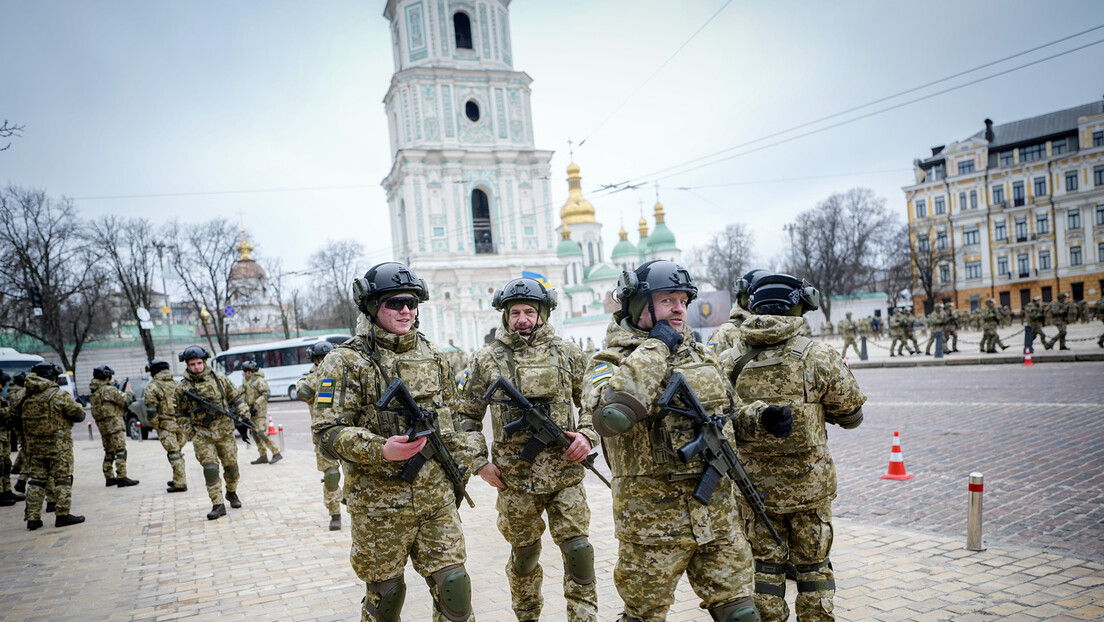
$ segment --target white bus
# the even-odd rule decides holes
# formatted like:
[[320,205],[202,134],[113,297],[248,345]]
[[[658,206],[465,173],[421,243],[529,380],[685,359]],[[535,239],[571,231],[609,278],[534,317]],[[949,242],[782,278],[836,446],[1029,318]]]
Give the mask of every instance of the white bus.
[[302,376],[310,370],[312,363],[307,354],[307,346],[320,341],[328,341],[337,346],[352,337],[344,334],[329,334],[278,341],[246,345],[231,348],[215,356],[214,361],[215,369],[227,375],[237,386],[241,386],[243,379],[241,367],[246,361],[255,361],[263,370],[270,389],[270,396],[287,396],[292,399],[296,399],[295,385]]
[[[38,355],[22,353],[12,348],[0,347],[0,370],[13,377],[21,373],[27,373],[34,365],[46,361],[43,357]],[[75,399],[77,398],[73,377],[67,373],[63,373],[57,378],[57,383],[62,389]]]

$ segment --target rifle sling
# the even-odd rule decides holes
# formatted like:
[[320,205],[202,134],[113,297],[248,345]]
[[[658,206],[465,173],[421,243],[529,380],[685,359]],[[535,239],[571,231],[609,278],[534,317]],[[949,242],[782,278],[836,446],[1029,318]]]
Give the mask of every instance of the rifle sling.
[[767,348],[763,346],[751,346],[735,363],[733,369],[730,374],[730,379],[734,385],[739,375],[747,364]]

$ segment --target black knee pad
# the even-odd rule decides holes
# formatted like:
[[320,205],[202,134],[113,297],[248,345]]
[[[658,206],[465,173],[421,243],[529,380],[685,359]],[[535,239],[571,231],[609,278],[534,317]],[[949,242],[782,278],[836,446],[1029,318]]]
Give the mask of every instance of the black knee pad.
[[760,622],[760,617],[751,597],[744,597],[735,601],[717,606],[709,610],[710,615],[715,622]]
[[469,619],[472,613],[471,604],[471,580],[463,565],[458,565],[449,566],[431,574],[426,580],[437,587],[437,599],[436,606],[443,616],[451,622],[463,622]]
[[520,576],[526,576],[532,574],[538,566],[541,549],[541,542],[539,539],[532,544],[518,547],[513,547],[512,554],[512,565],[514,573]]
[[118,460],[127,460],[127,450],[124,448],[115,452],[115,458]]
[[225,474],[228,479],[235,479],[239,477],[239,467],[236,465],[225,467]]
[[209,465],[204,465],[203,470],[204,478],[207,485],[213,485],[218,483],[219,477],[218,466],[214,463]]
[[380,602],[378,606],[372,606],[365,599],[363,603],[364,607],[369,616],[381,622],[395,622],[400,619],[401,610],[405,601],[406,587],[403,577],[399,577],[367,585],[368,590],[380,594]]
[[594,550],[586,536],[578,536],[564,541],[560,546],[565,560],[565,571],[575,583],[582,585],[588,585],[594,582]]

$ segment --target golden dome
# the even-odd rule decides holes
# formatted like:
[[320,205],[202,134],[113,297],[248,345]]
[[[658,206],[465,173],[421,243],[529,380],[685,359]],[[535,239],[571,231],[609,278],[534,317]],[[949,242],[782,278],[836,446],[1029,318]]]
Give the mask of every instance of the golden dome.
[[657,224],[664,223],[664,208],[662,204],[657,200],[657,201],[654,207],[655,217]]
[[642,215],[638,224],[640,237],[647,237],[648,233],[647,222]]
[[570,224],[595,223],[595,210],[592,204],[584,198],[582,193],[579,173],[580,167],[572,161],[567,168],[569,191],[569,197],[561,209],[561,219],[565,225]]
[[622,221],[621,227],[619,233],[619,237],[620,241],[628,241],[628,233],[624,227],[623,223]]

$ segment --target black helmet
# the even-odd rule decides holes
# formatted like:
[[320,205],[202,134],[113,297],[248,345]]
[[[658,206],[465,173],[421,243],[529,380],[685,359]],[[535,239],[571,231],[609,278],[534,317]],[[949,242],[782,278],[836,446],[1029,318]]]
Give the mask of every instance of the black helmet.
[[736,299],[742,308],[748,309],[748,291],[757,283],[758,279],[770,275],[769,271],[762,269],[756,269],[748,272],[735,283],[734,292]]
[[155,375],[170,368],[170,364],[166,361],[157,359],[150,361],[146,368],[151,375]]
[[805,281],[786,274],[774,274],[763,277],[761,276],[749,292],[749,307],[752,312],[761,315],[782,315],[800,303],[804,306],[802,313],[819,309],[820,293]]
[[108,380],[114,375],[114,371],[108,366],[105,365],[94,368],[93,373],[93,378],[101,380]]
[[378,312],[381,296],[398,293],[412,293],[421,303],[429,299],[429,293],[424,280],[417,277],[413,270],[403,264],[396,262],[385,262],[372,267],[362,278],[354,279],[352,286],[355,300],[360,311],[373,319]]
[[253,360],[249,360],[242,363],[241,368],[243,371],[256,372],[260,369],[259,365]]
[[687,305],[696,298],[698,290],[688,271],[680,265],[666,260],[655,260],[644,263],[632,272],[623,271],[618,281],[614,296],[620,303],[622,316],[634,323],[637,316],[646,306],[650,306],[650,293],[661,291],[682,291],[688,294]]
[[507,311],[510,304],[520,302],[531,303],[538,311],[539,315],[543,321],[547,321],[549,312],[557,307],[557,295],[555,290],[550,289],[535,279],[529,278],[517,278],[509,282],[502,288],[495,292],[492,302],[493,309]]
[[11,381],[12,377],[5,372],[0,371],[0,385],[6,385]]
[[316,359],[323,358],[334,349],[334,345],[330,341],[323,340],[314,343],[307,347],[307,353],[312,362]]
[[179,362],[186,362],[193,359],[201,359],[206,360],[209,358],[209,354],[205,349],[200,346],[193,345],[186,348],[179,356]]
[[24,386],[27,374],[27,372],[21,372],[15,375],[12,380],[18,386]]
[[42,363],[37,363],[31,368],[30,372],[39,376],[51,380],[56,380],[62,371],[60,367],[52,363],[46,362],[40,362]]

